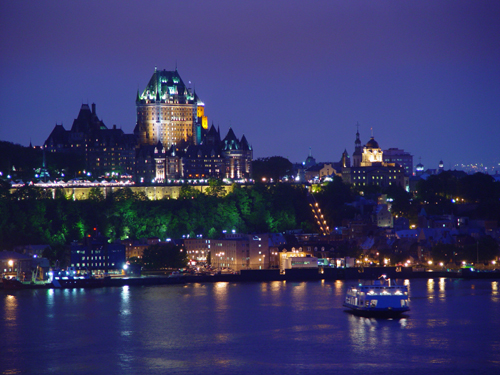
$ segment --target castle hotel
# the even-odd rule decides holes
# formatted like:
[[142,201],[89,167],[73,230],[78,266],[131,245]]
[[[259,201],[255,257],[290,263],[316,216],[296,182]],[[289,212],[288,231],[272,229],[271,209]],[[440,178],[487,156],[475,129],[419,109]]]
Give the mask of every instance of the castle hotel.
[[231,127],[223,139],[213,124],[209,130],[204,104],[195,92],[185,85],[177,70],[173,71],[160,70],[156,69],[142,94],[138,91],[136,99],[136,124],[133,134],[126,134],[114,125],[111,130],[98,118],[95,103],[90,110],[89,104],[83,104],[70,130],[66,130],[62,125],[56,125],[44,144],[45,151],[76,154],[84,160],[86,169],[94,178],[107,177],[115,175],[132,175],[137,182],[150,183],[161,183],[177,179],[194,179],[225,178],[233,180],[249,180],[251,176],[251,163],[253,156],[253,149],[244,136],[238,139]]

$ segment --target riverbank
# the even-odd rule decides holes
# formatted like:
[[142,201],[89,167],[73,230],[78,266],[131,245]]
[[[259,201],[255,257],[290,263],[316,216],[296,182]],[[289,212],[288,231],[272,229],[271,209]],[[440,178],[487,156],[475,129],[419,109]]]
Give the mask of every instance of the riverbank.
[[99,279],[99,283],[74,283],[60,287],[51,283],[43,284],[28,284],[17,282],[2,283],[2,288],[10,290],[23,289],[77,288],[102,287],[139,286],[166,285],[193,283],[234,282],[290,281],[302,281],[376,279],[383,274],[392,279],[441,278],[486,279],[500,279],[500,271],[477,271],[469,269],[462,269],[458,271],[417,271],[409,267],[369,267],[367,268],[331,268],[309,269],[290,269],[282,273],[278,269],[266,270],[243,270],[238,274],[195,275],[163,276],[118,277]]

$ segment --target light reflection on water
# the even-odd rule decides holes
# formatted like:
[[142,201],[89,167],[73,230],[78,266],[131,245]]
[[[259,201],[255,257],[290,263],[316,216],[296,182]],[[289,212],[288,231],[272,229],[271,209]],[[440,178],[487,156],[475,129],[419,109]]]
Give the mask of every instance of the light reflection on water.
[[96,374],[179,373],[194,374],[315,373],[319,372],[346,374],[361,372],[365,374],[408,373],[447,373],[450,368],[456,373],[483,372],[500,365],[500,321],[500,305],[497,281],[431,279],[427,280],[403,280],[410,288],[411,312],[401,319],[381,320],[358,317],[346,312],[342,305],[346,287],[356,281],[240,283],[196,284],[139,288],[133,287],[90,289],[2,292],[0,337],[10,340],[0,340],[2,357],[0,373],[47,373]]

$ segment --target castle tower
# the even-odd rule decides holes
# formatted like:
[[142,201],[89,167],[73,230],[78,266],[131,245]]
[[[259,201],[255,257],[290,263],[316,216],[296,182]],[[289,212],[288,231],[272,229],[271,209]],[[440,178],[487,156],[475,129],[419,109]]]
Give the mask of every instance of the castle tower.
[[137,122],[134,132],[138,137],[140,145],[156,145],[159,141],[167,149],[180,143],[198,144],[201,138],[201,128],[207,129],[206,117],[204,115],[204,104],[194,92],[185,85],[177,71],[161,71],[156,69],[144,91],[137,94],[136,102],[137,114]]

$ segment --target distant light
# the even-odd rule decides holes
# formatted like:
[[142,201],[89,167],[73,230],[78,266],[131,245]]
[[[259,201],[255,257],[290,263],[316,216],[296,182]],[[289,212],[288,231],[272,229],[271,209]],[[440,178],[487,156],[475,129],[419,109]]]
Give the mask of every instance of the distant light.
[[127,270],[128,269],[128,265],[126,263],[123,267],[124,270]]

